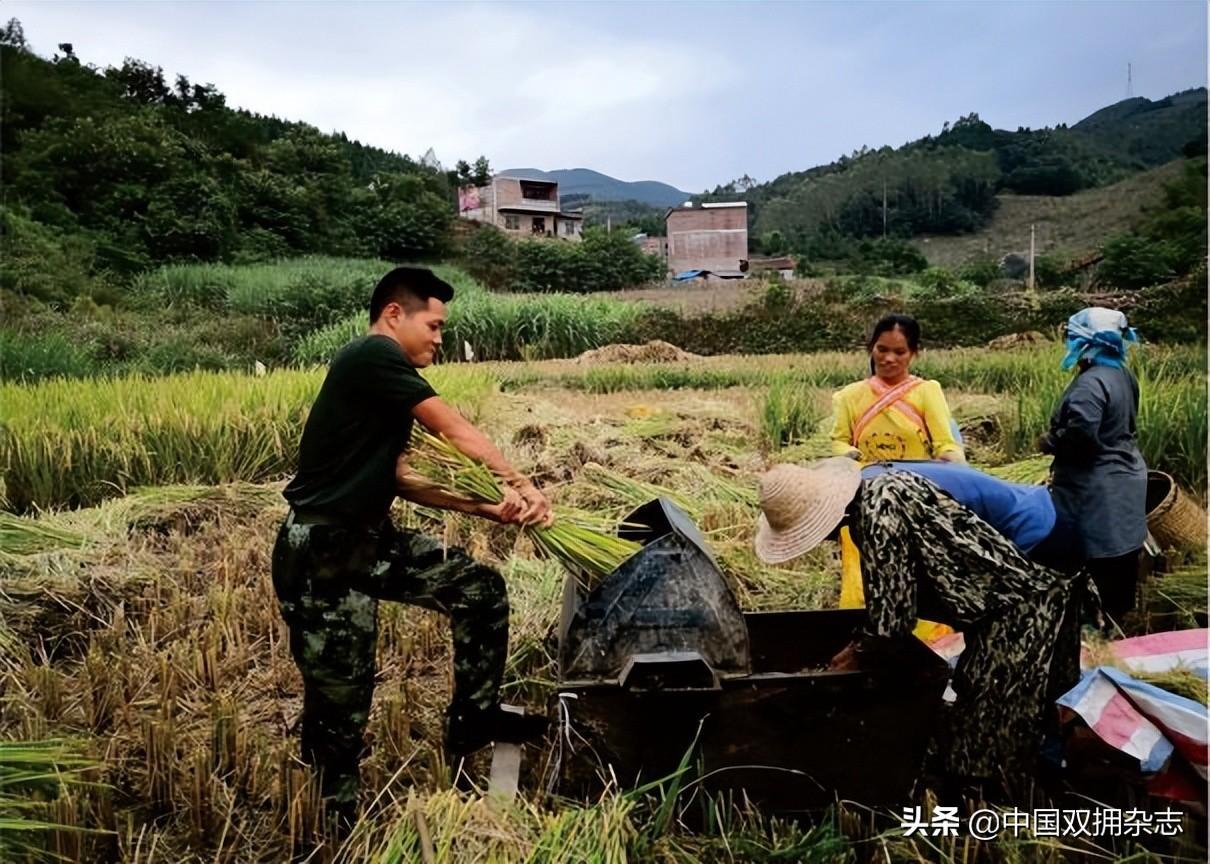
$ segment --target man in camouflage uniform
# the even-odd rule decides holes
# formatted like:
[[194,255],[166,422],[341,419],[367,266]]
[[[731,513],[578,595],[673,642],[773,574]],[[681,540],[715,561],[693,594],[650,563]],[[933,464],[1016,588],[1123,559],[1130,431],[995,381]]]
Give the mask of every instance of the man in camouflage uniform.
[[[453,289],[425,268],[400,267],[382,277],[370,303],[370,334],[348,344],[336,354],[304,428],[298,472],[283,493],[292,506],[278,533],[272,560],[273,583],[290,635],[291,652],[304,680],[301,757],[321,772],[321,790],[329,808],[350,822],[356,810],[360,760],[374,687],[378,600],[397,600],[449,615],[453,638],[454,694],[447,714],[446,747],[452,757],[468,754],[492,741],[525,741],[543,733],[546,719],[502,711],[497,700],[507,653],[509,609],[504,581],[496,571],[418,532],[396,529],[388,515],[396,494],[421,504],[460,511],[501,522],[550,523],[550,508],[544,496],[512,467],[484,435],[439,398],[417,371],[434,360]],[[494,506],[471,501],[434,486],[407,469],[404,458],[414,419],[490,467],[505,481],[505,499]]]

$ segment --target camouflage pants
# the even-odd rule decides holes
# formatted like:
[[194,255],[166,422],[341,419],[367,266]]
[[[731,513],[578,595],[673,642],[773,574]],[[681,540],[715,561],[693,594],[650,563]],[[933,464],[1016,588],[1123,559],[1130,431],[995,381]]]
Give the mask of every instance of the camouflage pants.
[[303,759],[322,771],[323,795],[345,808],[356,803],[359,776],[358,769],[374,686],[378,600],[396,600],[441,612],[450,617],[453,642],[454,704],[484,709],[495,706],[506,660],[509,610],[505,585],[499,573],[470,559],[461,549],[449,548],[422,534],[394,529],[388,522],[378,530],[356,530],[328,524],[297,524],[292,513],[279,530],[273,552],[272,575],[281,613],[289,627],[291,652],[304,680],[301,751]]
[[863,484],[859,523],[868,618],[865,635],[884,645],[909,637],[918,616],[948,624],[964,634],[965,644],[951,685],[958,697],[937,739],[945,772],[954,777],[1019,779],[1031,769],[1037,752],[1054,648],[1071,593],[1072,578],[1029,562],[1008,539],[930,482],[916,475],[891,471]]

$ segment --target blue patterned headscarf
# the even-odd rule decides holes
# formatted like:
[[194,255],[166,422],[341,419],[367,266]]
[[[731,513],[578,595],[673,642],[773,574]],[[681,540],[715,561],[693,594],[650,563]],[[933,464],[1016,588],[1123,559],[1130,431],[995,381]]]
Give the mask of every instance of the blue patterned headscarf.
[[1066,352],[1060,367],[1065,370],[1072,368],[1078,361],[1085,360],[1094,365],[1121,367],[1124,363],[1128,345],[1137,341],[1137,335],[1134,329],[1127,326],[1127,319],[1122,312],[1101,307],[1088,307],[1069,317],[1066,326]]

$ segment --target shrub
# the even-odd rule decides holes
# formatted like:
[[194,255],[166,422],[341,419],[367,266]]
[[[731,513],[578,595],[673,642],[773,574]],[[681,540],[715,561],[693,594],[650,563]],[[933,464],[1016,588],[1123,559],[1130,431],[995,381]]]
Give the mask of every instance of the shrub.
[[918,287],[911,292],[912,297],[935,299],[949,299],[973,295],[978,293],[977,287],[970,283],[964,282],[946,268],[934,266],[927,269],[914,277]]
[[993,258],[985,256],[977,256],[967,260],[958,270],[958,278],[964,281],[970,282],[980,287],[985,288],[1001,277],[1000,264]]
[[1138,289],[1166,281],[1174,275],[1170,251],[1165,243],[1130,234],[1119,236],[1107,242],[1104,248],[1104,257],[1097,270],[1098,280],[1115,287],[1125,289]]
[[464,243],[462,262],[466,271],[491,289],[502,290],[510,287],[516,277],[517,255],[516,245],[500,230],[492,226],[483,225],[472,232]]
[[0,380],[29,382],[54,377],[82,377],[92,373],[93,361],[87,349],[57,333],[31,335],[0,329]]

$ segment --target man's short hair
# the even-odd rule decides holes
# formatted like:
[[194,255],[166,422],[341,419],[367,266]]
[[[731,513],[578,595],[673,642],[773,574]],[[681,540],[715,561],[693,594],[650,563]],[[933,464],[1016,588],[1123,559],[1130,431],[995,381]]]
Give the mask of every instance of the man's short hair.
[[399,303],[409,315],[426,307],[432,297],[448,303],[453,297],[454,291],[452,286],[440,278],[426,267],[402,266],[393,269],[380,279],[372,295],[369,312],[370,323],[377,321],[385,307],[392,302]]

